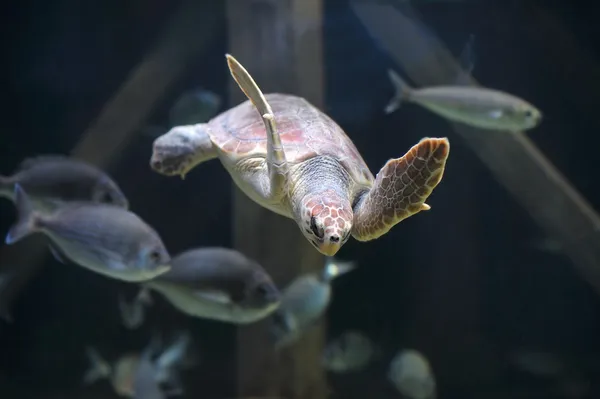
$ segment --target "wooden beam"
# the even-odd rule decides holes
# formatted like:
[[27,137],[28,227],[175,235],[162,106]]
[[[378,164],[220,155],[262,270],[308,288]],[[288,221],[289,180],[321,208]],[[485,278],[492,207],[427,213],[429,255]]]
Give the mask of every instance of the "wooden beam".
[[217,21],[208,15],[214,16],[215,2],[204,2],[193,0],[186,0],[169,20],[161,37],[153,49],[132,72],[118,91],[102,110],[96,120],[84,133],[82,138],[72,151],[73,156],[103,167],[117,158],[121,151],[134,136],[153,110],[160,99],[190,65],[190,61],[194,59],[211,40]]
[[[540,151],[525,134],[510,134],[506,132],[483,131],[458,124],[452,124],[453,128],[501,183],[530,215],[535,222],[551,237],[555,237],[563,244],[564,250],[582,276],[600,293],[600,217],[590,205]],[[429,86],[453,81],[461,69],[458,62],[444,45],[418,18],[415,13],[401,12],[389,5],[357,3],[352,7],[370,33],[418,86]],[[410,57],[417,48],[424,56],[418,64]],[[472,78],[472,84],[477,85],[476,81]],[[590,149],[590,155],[595,151]]]
[[[303,96],[320,108],[323,104],[323,83],[322,42],[320,28],[304,33],[299,25],[309,22],[311,26],[321,27],[322,0],[228,0],[227,5],[229,33],[229,52],[240,61],[251,74],[264,93],[281,92]],[[277,355],[268,341],[267,321],[240,328],[238,340],[237,361],[238,383],[237,392],[240,397],[255,396],[282,396],[288,399],[320,399],[326,396],[325,376],[319,364],[324,336],[324,323],[309,333],[295,345]],[[279,287],[283,287],[300,274],[319,269],[323,264],[324,259],[305,239],[294,222],[258,206],[234,186],[234,243],[236,248],[259,261],[274,278]],[[232,79],[231,88],[231,105],[236,105],[247,99]]]
[[[159,100],[190,65],[191,61],[211,42],[217,21],[214,19],[216,2],[202,2],[194,0],[186,0],[168,22],[163,34],[154,48],[132,72],[123,85],[103,109],[98,117],[84,133],[82,139],[73,149],[72,156],[105,168],[117,159],[121,152],[150,114]],[[20,292],[39,270],[46,254],[45,237],[33,236],[11,247],[5,247],[0,250],[0,261],[3,266],[3,272],[10,273],[11,279],[6,290],[0,289],[0,309],[7,311]]]

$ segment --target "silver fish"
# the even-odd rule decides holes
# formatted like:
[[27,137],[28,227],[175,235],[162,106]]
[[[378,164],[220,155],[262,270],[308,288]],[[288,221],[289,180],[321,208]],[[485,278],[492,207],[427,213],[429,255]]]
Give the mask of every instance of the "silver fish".
[[172,126],[188,125],[190,124],[205,123],[215,116],[221,107],[222,103],[221,97],[214,93],[203,89],[195,89],[183,93],[178,99],[170,110],[169,121]]
[[410,349],[406,349],[399,352],[393,359],[390,364],[388,375],[389,380],[404,397],[411,399],[435,399],[436,395],[436,382],[430,364],[426,357],[417,350]]
[[92,165],[69,157],[58,155],[45,155],[26,159],[22,162],[12,176],[0,176],[0,196],[14,201],[14,185],[18,183],[27,191],[36,209],[53,209],[63,201],[81,201],[111,204],[128,210],[129,203],[122,191],[109,175]]
[[316,324],[330,303],[331,293],[331,281],[338,276],[353,270],[356,266],[354,262],[340,262],[329,256],[322,272],[306,274],[295,279],[284,291],[280,306],[273,314],[270,320],[269,332],[276,348],[282,348],[297,341],[304,333]]
[[327,344],[322,357],[322,364],[326,370],[337,373],[343,373],[359,371],[363,369],[373,360],[378,353],[374,343],[365,335],[357,331],[347,331],[338,338]]
[[20,185],[15,184],[15,197],[18,214],[18,219],[7,234],[5,242],[10,245],[35,232],[41,232],[50,239],[53,252],[58,259],[64,261],[63,256],[80,266],[112,278],[132,282],[144,281],[169,271],[170,256],[161,239],[154,229],[133,213],[122,208],[109,205],[82,203],[71,203],[65,204],[49,214],[43,214],[34,210],[27,195]]
[[596,375],[599,369],[597,357],[593,356],[587,358],[580,355],[573,357],[566,354],[524,349],[517,349],[519,350],[509,351],[507,360],[520,371],[525,372],[546,380],[546,383],[552,386],[565,397],[572,398],[580,398],[589,397],[592,386],[590,375]]
[[[178,334],[172,344],[168,347],[153,360],[154,355],[159,352],[159,341],[155,336],[150,344],[145,348],[142,354],[134,353],[127,353],[118,358],[112,365],[103,358],[94,347],[86,347],[86,354],[90,362],[90,367],[85,373],[83,379],[84,384],[88,385],[107,377],[116,393],[121,396],[143,399],[153,399],[175,394],[179,394],[183,392],[178,376],[179,370],[195,365],[195,360],[190,353],[191,336],[186,332]],[[171,390],[163,391],[159,386],[166,383],[172,386]]]
[[177,309],[191,316],[216,320],[238,324],[252,323],[265,317],[274,311],[279,304],[280,294],[272,279],[259,264],[235,250],[217,247],[188,250],[175,257],[171,262],[172,268],[169,272],[155,279],[144,282],[144,286],[160,293]]
[[389,114],[399,108],[403,102],[411,102],[422,106],[450,120],[484,129],[499,130],[518,132],[534,128],[541,122],[542,114],[535,106],[520,98],[502,91],[470,86],[436,86],[417,89],[410,87],[394,70],[388,70],[389,77],[396,90],[395,96],[385,108],[385,112]]
[[528,372],[535,375],[546,377],[555,376],[566,373],[567,367],[562,359],[557,354],[545,352],[533,351],[514,351],[508,356],[511,363],[521,370]]

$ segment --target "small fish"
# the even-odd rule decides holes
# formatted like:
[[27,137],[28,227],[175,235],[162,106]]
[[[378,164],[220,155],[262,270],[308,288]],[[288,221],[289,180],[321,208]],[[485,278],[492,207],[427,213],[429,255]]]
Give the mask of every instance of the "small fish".
[[152,304],[152,300],[148,290],[140,290],[138,294],[131,304],[127,303],[123,297],[119,295],[119,301],[118,303],[123,325],[129,329],[136,329],[142,325],[145,317],[144,307]]
[[[167,347],[154,361],[153,357],[159,350],[158,340],[154,338],[142,354],[128,353],[120,357],[112,366],[92,347],[86,348],[86,354],[90,362],[90,367],[85,373],[83,379],[84,384],[88,385],[107,377],[116,393],[121,396],[130,397],[138,399],[153,399],[175,394],[183,393],[177,374],[179,370],[190,366],[195,363],[190,353],[191,336],[186,332],[178,334],[171,346]],[[163,391],[159,386],[166,383],[174,387],[168,391]]]
[[341,262],[329,256],[322,273],[311,273],[296,278],[284,291],[280,306],[273,314],[270,320],[269,332],[276,348],[282,348],[297,341],[304,333],[316,324],[330,303],[331,291],[331,281],[338,276],[353,270],[356,266],[354,262]]
[[412,399],[434,399],[436,396],[436,382],[429,363],[425,356],[418,351],[411,349],[406,349],[399,352],[391,362],[388,374],[388,378],[394,385],[399,392],[407,398]]
[[388,70],[389,77],[396,91],[395,95],[383,111],[388,114],[393,112],[399,108],[403,102],[411,102],[422,106],[450,120],[485,129],[502,130],[517,132],[535,128],[541,121],[542,117],[541,113],[536,107],[522,99],[510,94],[496,90],[478,87],[470,86],[470,76],[474,71],[475,57],[474,47],[475,37],[472,33],[468,39],[459,58],[463,71],[456,77],[456,85],[427,87],[428,88],[415,89],[410,86],[393,70]]
[[128,209],[129,203],[122,191],[109,175],[92,165],[69,157],[57,155],[44,155],[24,160],[12,176],[0,176],[0,196],[14,201],[14,186],[18,183],[28,192],[35,208],[39,210],[45,209],[49,210],[53,209],[60,203],[66,201],[80,201],[109,204]]
[[525,350],[522,349],[509,352],[508,359],[511,364],[519,370],[536,376],[537,377],[546,379],[546,383],[553,386],[566,397],[571,398],[580,398],[589,397],[591,386],[591,382],[588,376],[597,373],[598,369],[598,363],[594,356],[587,359],[577,356],[574,358],[556,353],[532,350]]
[[385,112],[390,113],[399,108],[402,102],[412,102],[420,105],[450,120],[480,128],[516,132],[532,129],[540,123],[542,118],[541,113],[536,107],[522,99],[510,94],[496,90],[476,87],[458,86],[439,86],[416,89],[410,87],[394,70],[388,70],[389,77],[396,89],[396,95],[386,107]]
[[515,366],[521,370],[539,376],[545,377],[556,376],[567,372],[567,367],[557,354],[537,351],[515,351],[509,354],[509,361]]
[[109,205],[85,203],[67,203],[48,214],[42,214],[34,210],[26,193],[19,184],[15,184],[15,198],[18,214],[18,219],[8,232],[5,242],[10,245],[33,233],[40,232],[46,235],[50,240],[50,248],[59,261],[65,262],[65,258],[85,268],[112,278],[132,282],[137,282],[153,278],[169,270],[170,256],[157,232],[135,214],[125,209]]
[[155,279],[142,283],[146,288],[159,292],[177,309],[190,316],[205,318],[238,324],[252,323],[265,317],[274,311],[279,306],[280,294],[271,278],[259,264],[235,250],[217,247],[210,247],[189,250],[173,258],[171,270]]
[[357,331],[347,331],[327,345],[323,353],[322,359],[322,363],[325,369],[337,373],[342,373],[359,371],[363,369],[373,360],[377,353],[374,343],[365,335]]
[[170,110],[169,120],[172,126],[191,125],[189,124],[205,123],[215,116],[221,107],[222,103],[221,97],[209,91],[202,89],[196,89],[185,92],[181,95]]

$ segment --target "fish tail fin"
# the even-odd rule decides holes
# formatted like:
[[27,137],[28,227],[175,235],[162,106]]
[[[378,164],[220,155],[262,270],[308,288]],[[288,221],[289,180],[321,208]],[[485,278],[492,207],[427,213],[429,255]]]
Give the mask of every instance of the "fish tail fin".
[[386,114],[389,114],[400,108],[401,104],[406,101],[409,101],[413,91],[412,87],[405,82],[394,70],[388,68],[388,76],[395,90],[395,95],[386,106],[384,110]]
[[357,267],[357,263],[353,261],[339,261],[333,257],[329,257],[324,268],[322,277],[324,281],[330,281],[341,275],[345,274],[353,270]]
[[93,347],[86,347],[86,354],[90,362],[90,366],[88,370],[84,373],[83,381],[85,385],[91,384],[100,379],[109,377],[111,373],[111,368],[110,366]]
[[177,367],[182,364],[191,365],[186,363],[195,363],[196,359],[192,357],[191,351],[189,349],[192,340],[189,332],[184,331],[178,333],[170,346],[166,348],[156,361],[158,368],[165,371]]
[[37,219],[37,215],[33,208],[33,207],[29,198],[21,186],[17,183],[14,188],[15,202],[17,213],[17,220],[14,225],[10,229],[4,242],[9,245],[15,243],[36,230]]

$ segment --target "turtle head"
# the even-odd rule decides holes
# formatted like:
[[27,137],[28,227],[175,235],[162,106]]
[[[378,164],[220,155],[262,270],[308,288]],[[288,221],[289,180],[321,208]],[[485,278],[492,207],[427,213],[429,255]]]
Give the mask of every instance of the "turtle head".
[[346,197],[341,195],[334,190],[326,190],[316,193],[307,195],[302,202],[301,216],[298,220],[299,225],[304,236],[323,254],[327,256],[331,256],[335,255],[344,243],[349,239],[352,227],[353,213],[350,201]]
[[150,163],[151,168],[158,173],[169,176],[180,175],[183,179],[187,173],[199,163],[207,159],[212,158],[212,143],[207,133],[207,124],[197,124],[195,125],[186,125],[174,127],[166,133],[156,139],[153,145],[153,152]]

